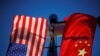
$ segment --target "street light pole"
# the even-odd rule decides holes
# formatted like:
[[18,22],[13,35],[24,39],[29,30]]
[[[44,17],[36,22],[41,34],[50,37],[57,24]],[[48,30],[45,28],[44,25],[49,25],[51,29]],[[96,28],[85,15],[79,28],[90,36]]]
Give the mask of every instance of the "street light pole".
[[47,56],[57,56],[57,50],[55,41],[55,37],[56,37],[54,33],[54,25],[57,21],[58,18],[57,18],[56,14],[51,14],[49,18],[50,22],[50,28],[49,26],[50,34],[50,41],[49,48],[47,54]]

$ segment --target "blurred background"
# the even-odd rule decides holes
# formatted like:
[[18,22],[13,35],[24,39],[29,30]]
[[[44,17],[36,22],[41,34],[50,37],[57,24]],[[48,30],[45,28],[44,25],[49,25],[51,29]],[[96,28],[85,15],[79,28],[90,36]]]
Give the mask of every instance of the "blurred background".
[[[13,16],[18,15],[24,15],[38,17],[45,17],[47,20],[51,14],[54,13],[58,16],[58,21],[63,21],[64,18],[72,14],[77,12],[84,13],[95,16],[96,17],[100,16],[100,0],[60,0],[62,1],[58,0],[0,0],[0,56],[5,56],[6,54],[7,49],[10,41],[10,37],[9,37],[12,25],[12,22]],[[95,35],[93,45],[92,52],[92,56],[100,56],[100,27],[97,26]],[[57,46],[60,46],[61,42],[61,38],[62,40],[61,36],[59,36],[56,38],[56,42]],[[49,45],[50,39],[48,38],[47,37],[45,47],[48,47]],[[43,54],[43,56],[47,56],[47,54],[48,48],[45,48]],[[58,47],[57,50],[58,56],[59,56],[59,48],[61,47]]]

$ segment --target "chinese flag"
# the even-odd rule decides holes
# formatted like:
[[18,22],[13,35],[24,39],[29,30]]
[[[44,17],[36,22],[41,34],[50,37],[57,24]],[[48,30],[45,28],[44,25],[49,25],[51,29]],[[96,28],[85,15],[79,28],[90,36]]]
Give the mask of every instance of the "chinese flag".
[[66,23],[65,27],[62,40],[60,51],[60,56],[91,56],[92,52],[92,48],[94,36],[96,28],[97,23],[95,18],[93,16],[85,14],[79,13],[74,13],[76,14],[72,14],[71,16],[65,18],[65,25]]

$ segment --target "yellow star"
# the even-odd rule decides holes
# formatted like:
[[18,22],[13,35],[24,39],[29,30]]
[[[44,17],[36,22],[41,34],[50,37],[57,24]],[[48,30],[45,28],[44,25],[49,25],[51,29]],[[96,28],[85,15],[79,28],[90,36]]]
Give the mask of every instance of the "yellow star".
[[75,44],[75,48],[76,47],[79,45]]
[[85,48],[81,50],[79,50],[79,54],[77,55],[85,56],[85,55],[87,52],[85,50]]
[[82,42],[83,41],[79,41],[80,45]]
[[87,44],[87,46],[90,46],[90,44]]
[[88,41],[83,42],[86,44],[87,42]]

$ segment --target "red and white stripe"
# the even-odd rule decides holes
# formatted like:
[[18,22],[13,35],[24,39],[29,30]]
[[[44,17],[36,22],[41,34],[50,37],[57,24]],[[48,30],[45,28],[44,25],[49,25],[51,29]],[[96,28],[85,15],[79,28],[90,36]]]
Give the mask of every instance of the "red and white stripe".
[[42,17],[38,18],[26,16],[25,15],[19,16],[21,15],[17,15],[14,17],[13,24],[13,25],[11,33],[11,42],[16,43],[24,44],[28,46],[27,49],[27,51],[26,56],[42,56],[43,51],[44,47],[44,44],[46,39],[47,27],[48,27],[47,24],[47,20],[46,19]]

